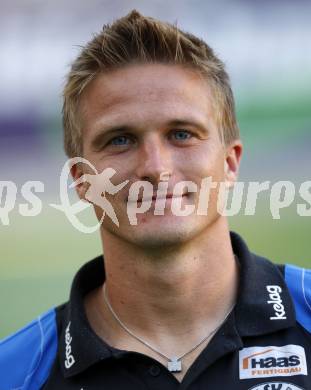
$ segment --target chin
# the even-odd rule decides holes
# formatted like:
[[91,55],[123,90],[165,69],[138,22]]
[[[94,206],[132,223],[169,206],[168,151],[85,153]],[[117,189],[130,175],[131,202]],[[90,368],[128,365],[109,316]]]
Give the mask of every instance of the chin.
[[190,241],[204,230],[206,229],[206,218],[203,222],[203,219],[189,220],[189,217],[167,218],[162,218],[144,221],[134,226],[129,225],[125,226],[121,224],[119,228],[118,227],[108,228],[109,232],[113,234],[117,238],[146,249],[150,248],[151,249],[170,247],[182,245]]
[[189,232],[180,229],[172,231],[164,228],[162,231],[146,231],[141,234],[135,234],[131,235],[130,240],[132,243],[142,247],[149,248],[161,248],[179,245],[185,243],[191,239]]

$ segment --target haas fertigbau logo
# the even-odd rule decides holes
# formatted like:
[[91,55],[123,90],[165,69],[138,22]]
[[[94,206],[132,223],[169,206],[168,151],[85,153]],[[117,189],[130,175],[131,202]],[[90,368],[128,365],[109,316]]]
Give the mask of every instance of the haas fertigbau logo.
[[253,347],[243,348],[239,353],[239,375],[240,379],[245,379],[286,376],[303,375],[307,375],[307,367],[305,351],[303,347],[298,345],[292,345],[279,346]]

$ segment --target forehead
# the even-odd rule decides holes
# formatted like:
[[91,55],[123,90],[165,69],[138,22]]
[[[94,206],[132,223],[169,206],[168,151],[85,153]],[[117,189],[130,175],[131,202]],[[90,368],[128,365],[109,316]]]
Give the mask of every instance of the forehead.
[[186,116],[203,122],[210,121],[213,113],[212,94],[207,81],[197,72],[177,65],[157,64],[144,64],[142,65],[132,65],[97,76],[83,92],[80,105],[81,114],[84,126],[91,127],[103,121],[110,122],[119,120],[130,122],[141,121],[150,123],[151,120],[160,122]]

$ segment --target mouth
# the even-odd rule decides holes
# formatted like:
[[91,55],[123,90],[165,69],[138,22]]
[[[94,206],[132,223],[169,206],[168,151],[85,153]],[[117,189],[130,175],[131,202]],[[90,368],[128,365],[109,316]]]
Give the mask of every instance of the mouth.
[[183,198],[187,196],[189,194],[185,193],[181,195],[178,195],[168,194],[165,196],[158,195],[153,195],[152,198],[148,197],[144,198],[143,197],[139,197],[137,200],[138,203],[142,203],[144,200],[144,202],[152,200],[151,201],[153,202],[157,200],[166,199],[166,200],[170,200],[179,198]]

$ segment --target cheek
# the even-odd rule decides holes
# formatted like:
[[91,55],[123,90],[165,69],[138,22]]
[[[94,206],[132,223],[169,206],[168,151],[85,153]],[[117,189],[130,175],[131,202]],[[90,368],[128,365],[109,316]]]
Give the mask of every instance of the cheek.
[[195,153],[186,155],[180,164],[178,169],[181,173],[184,178],[181,180],[192,180],[198,183],[204,178],[208,177],[212,177],[214,181],[219,181],[223,180],[224,176],[224,158],[222,153],[214,153],[206,151],[202,151]]
[[102,173],[105,169],[110,169],[112,168],[115,172],[115,174],[111,177],[110,181],[115,185],[117,185],[126,180],[130,179],[130,171],[131,173],[130,165],[123,159],[114,158],[112,161],[112,159],[108,159],[102,160],[98,158],[99,159],[93,159],[93,161],[89,160],[94,166],[96,169],[98,173]]

